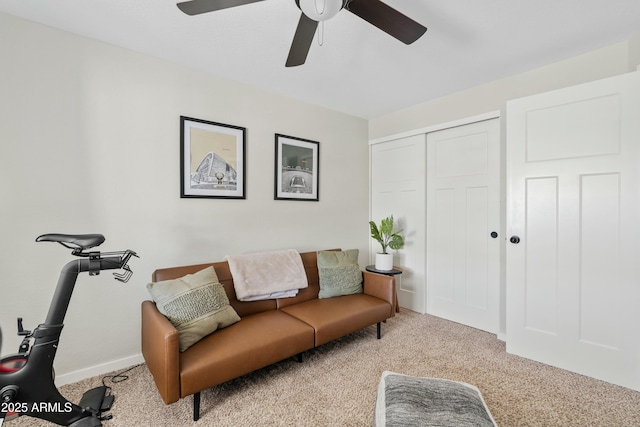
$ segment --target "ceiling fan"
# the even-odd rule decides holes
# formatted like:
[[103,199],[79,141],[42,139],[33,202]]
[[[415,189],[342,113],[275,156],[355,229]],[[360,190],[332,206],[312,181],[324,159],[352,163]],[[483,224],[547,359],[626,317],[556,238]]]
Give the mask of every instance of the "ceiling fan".
[[[292,43],[286,63],[287,67],[299,66],[305,62],[319,22],[326,20],[334,16],[343,9],[348,10],[371,24],[406,44],[410,44],[417,40],[426,32],[427,28],[408,17],[379,0],[295,0],[296,5],[302,12]],[[195,15],[262,1],[265,0],[191,0],[178,3],[177,5],[180,10],[189,15]]]

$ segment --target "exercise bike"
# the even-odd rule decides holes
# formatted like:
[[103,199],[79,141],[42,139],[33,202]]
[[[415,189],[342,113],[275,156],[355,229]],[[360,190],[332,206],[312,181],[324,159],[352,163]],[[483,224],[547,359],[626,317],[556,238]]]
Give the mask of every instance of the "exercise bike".
[[[106,253],[89,250],[102,244],[106,239],[100,234],[69,235],[65,234],[47,234],[37,237],[36,242],[56,242],[72,250],[72,255],[80,258],[67,263],[62,269],[45,322],[39,325],[33,331],[23,330],[22,318],[18,318],[18,335],[24,337],[17,354],[0,358],[0,427],[8,413],[34,417],[46,420],[59,425],[78,427],[93,427],[102,426],[102,421],[109,418],[102,415],[110,408],[113,401],[113,395],[106,395],[107,387],[103,386],[86,391],[78,404],[71,403],[61,395],[54,383],[53,364],[64,320],[78,274],[86,271],[91,276],[97,275],[104,270],[123,270],[113,273],[116,280],[127,283],[133,273],[128,264],[131,257],[137,257],[136,252],[129,250]],[[0,351],[2,337],[0,331]]]

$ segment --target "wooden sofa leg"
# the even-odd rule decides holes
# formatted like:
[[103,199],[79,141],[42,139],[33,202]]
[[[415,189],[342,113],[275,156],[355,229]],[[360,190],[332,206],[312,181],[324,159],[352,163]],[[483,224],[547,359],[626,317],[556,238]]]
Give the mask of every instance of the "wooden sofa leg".
[[198,392],[193,395],[193,418],[194,422],[199,420],[200,412],[200,392]]
[[381,339],[381,322],[378,322],[377,325],[377,339]]
[[298,353],[300,354],[297,354],[297,362],[299,363],[303,363],[303,357],[302,353]]

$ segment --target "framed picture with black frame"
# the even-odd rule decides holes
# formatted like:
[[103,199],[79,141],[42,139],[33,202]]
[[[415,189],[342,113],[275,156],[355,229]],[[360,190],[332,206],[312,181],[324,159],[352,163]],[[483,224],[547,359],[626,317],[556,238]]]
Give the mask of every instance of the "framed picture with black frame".
[[246,128],[182,116],[180,116],[180,141],[181,157],[180,161],[181,189],[181,198],[216,198],[245,199],[246,157]]
[[275,134],[275,179],[274,200],[282,200],[319,201],[319,142],[291,136]]

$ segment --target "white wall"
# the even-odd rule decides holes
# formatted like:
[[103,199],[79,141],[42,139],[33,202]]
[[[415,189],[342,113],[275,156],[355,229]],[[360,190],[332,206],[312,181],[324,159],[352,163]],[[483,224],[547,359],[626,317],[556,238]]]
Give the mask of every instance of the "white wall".
[[[4,337],[3,354],[15,352],[20,341],[15,335],[15,317],[24,316],[25,327],[33,328],[44,320],[60,267],[72,258],[66,249],[52,243],[33,243],[37,236],[44,233],[103,233],[107,239],[102,250],[135,249],[142,257],[130,263],[135,273],[128,285],[115,282],[107,272],[97,277],[80,276],[70,305],[55,366],[58,376],[71,381],[84,374],[68,374],[105,363],[102,369],[118,368],[140,358],[140,302],[148,297],[145,286],[155,268],[222,260],[225,255],[292,247],[304,251],[334,247],[359,248],[363,265],[368,258],[368,166],[367,121],[260,91],[250,87],[96,41],[0,14],[0,272],[0,321]],[[247,200],[181,199],[179,185],[179,115],[247,127]],[[274,133],[280,133],[320,141],[320,202],[274,201]]]
[[377,139],[425,127],[437,125],[502,109],[508,100],[613,76],[633,71],[640,62],[640,35],[632,39],[510,77],[475,87],[391,113],[369,121],[369,139]]

